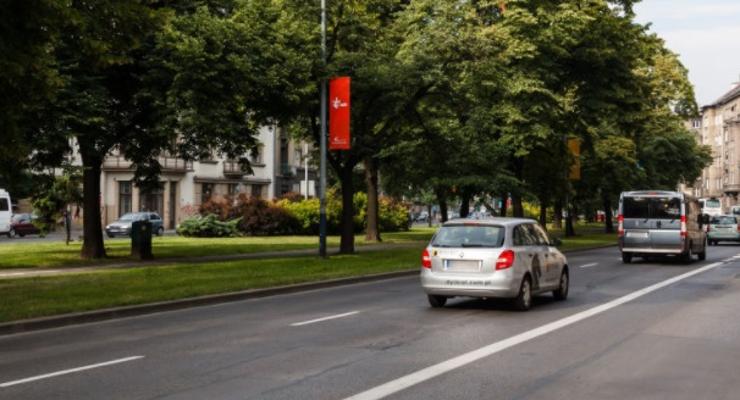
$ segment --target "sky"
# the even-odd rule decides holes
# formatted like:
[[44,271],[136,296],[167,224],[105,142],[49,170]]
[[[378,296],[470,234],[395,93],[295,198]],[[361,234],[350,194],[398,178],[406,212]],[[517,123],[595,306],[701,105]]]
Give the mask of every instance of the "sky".
[[697,101],[700,107],[712,103],[729,90],[735,82],[740,81],[740,0],[643,0],[635,6],[637,23],[652,23],[651,30],[666,41],[667,47],[679,54],[681,61],[689,70],[689,78],[694,85]]

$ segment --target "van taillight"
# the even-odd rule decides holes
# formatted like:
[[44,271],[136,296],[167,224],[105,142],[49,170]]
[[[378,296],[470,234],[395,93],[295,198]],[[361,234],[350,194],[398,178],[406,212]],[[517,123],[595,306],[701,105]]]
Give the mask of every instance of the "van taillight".
[[617,218],[618,222],[618,235],[619,237],[623,237],[624,235],[624,218],[622,214],[619,214]]
[[514,262],[515,257],[515,253],[511,250],[505,250],[501,252],[496,262],[495,269],[498,270],[506,269],[512,267]]
[[424,250],[422,254],[422,267],[425,268],[431,269],[432,267],[432,263],[430,255],[428,249],[424,249]]
[[683,214],[680,218],[681,225],[680,226],[680,233],[681,237],[685,239],[687,236],[687,231],[686,216],[684,215]]

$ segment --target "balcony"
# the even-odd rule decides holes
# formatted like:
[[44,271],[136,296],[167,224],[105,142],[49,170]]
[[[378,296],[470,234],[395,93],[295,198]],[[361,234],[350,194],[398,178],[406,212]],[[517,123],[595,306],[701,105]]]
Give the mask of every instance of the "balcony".
[[[182,174],[193,170],[193,163],[180,158],[161,156],[157,158],[163,173],[177,173]],[[102,167],[103,170],[108,171],[133,171],[133,164],[123,156],[119,155],[105,157]]]
[[740,193],[740,184],[736,184],[734,183],[732,184],[724,184],[723,187],[723,192],[729,194],[736,194]]
[[229,177],[242,177],[248,174],[248,172],[242,169],[242,165],[239,161],[235,160],[224,160],[223,163],[223,172],[224,176]]

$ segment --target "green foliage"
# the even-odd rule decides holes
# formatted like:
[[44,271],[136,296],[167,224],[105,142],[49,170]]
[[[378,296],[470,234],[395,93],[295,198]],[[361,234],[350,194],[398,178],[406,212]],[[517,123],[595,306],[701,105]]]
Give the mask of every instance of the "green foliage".
[[205,216],[197,216],[184,220],[178,227],[177,234],[187,237],[233,237],[238,235],[238,226],[240,222],[240,218],[224,221],[220,221],[213,213]]
[[54,230],[56,223],[60,220],[65,209],[68,205],[75,204],[79,204],[82,200],[82,177],[79,169],[71,167],[66,167],[62,175],[55,177],[46,185],[36,192],[32,198],[32,205],[38,218],[35,223],[40,230],[42,235]]

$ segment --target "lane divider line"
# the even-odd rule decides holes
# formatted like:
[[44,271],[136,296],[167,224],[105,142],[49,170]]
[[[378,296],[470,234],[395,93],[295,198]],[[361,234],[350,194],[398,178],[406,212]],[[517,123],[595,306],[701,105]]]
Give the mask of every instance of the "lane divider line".
[[352,311],[350,312],[324,317],[311,320],[300,322],[290,324],[290,326],[297,327],[325,321],[330,320],[351,316],[360,313],[360,311]]
[[131,356],[133,357],[128,357],[105,362],[84,366],[50,373],[8,382],[0,383],[0,388],[6,388],[12,386],[31,382],[49,378],[69,374],[83,371],[107,366],[138,360],[143,358],[146,356]]
[[561,319],[466,353],[412,373],[388,382],[347,398],[344,400],[374,400],[381,399],[443,374],[454,370],[507,349],[584,320],[600,314],[680,281],[713,269],[723,265],[723,261],[719,261],[649,286],[590,309],[585,310]]
[[597,266],[600,264],[598,263],[588,263],[590,264],[586,264],[579,267],[580,268],[588,268],[592,267]]

